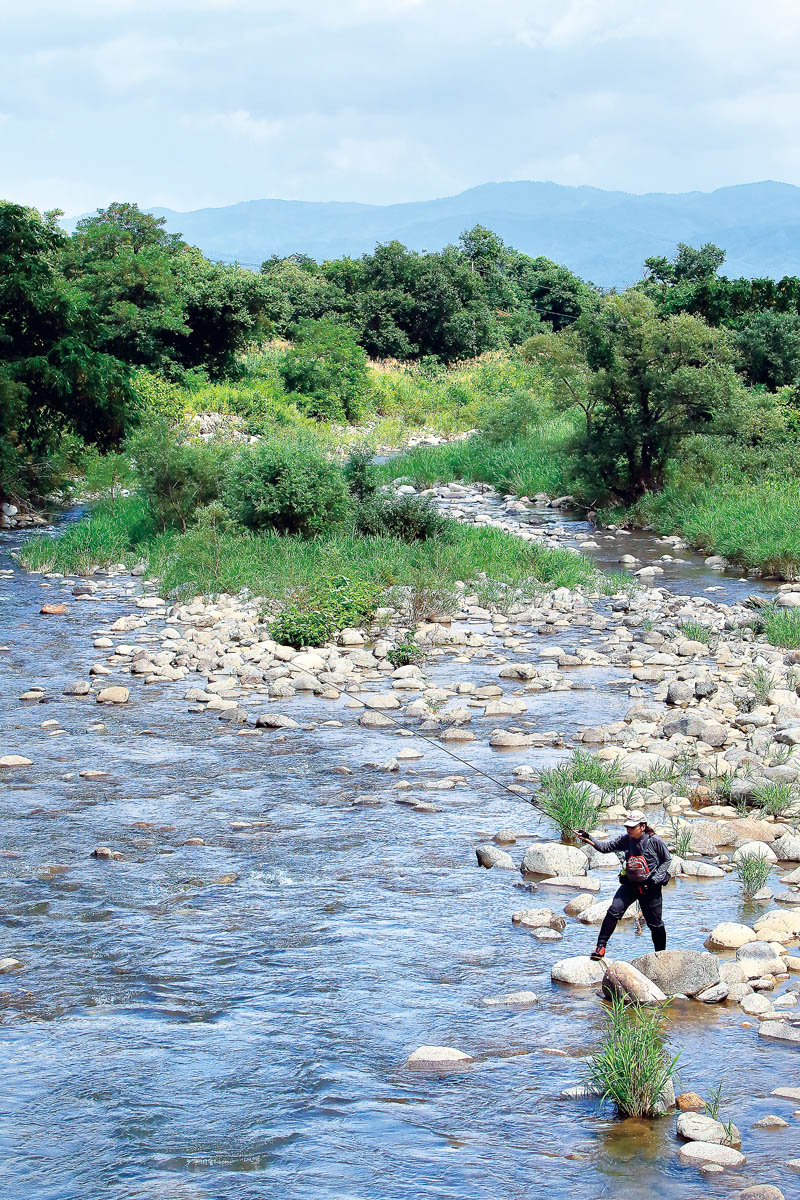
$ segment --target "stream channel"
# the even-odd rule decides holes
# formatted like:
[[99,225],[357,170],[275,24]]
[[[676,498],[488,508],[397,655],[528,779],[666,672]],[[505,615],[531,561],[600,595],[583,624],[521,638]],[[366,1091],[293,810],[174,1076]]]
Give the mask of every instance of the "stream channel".
[[[362,729],[341,701],[295,699],[290,712],[306,729],[244,736],[214,716],[187,713],[186,682],[138,688],[121,708],[61,693],[104,655],[91,642],[141,594],[139,580],[96,574],[97,594],[74,602],[69,581],[25,574],[10,555],[24,535],[0,537],[0,717],[3,752],[27,755],[35,765],[0,779],[0,954],[20,958],[25,970],[0,976],[1,1200],[284,1200],[517,1200],[546,1197],[688,1200],[731,1195],[751,1181],[769,1180],[796,1196],[798,1179],[781,1165],[799,1151],[795,1132],[750,1128],[775,1106],[768,1093],[779,1083],[798,1083],[796,1051],[760,1040],[735,1006],[675,1004],[669,1040],[682,1054],[682,1087],[705,1094],[722,1079],[729,1102],[724,1114],[742,1129],[747,1165],[710,1181],[678,1160],[673,1116],[652,1123],[617,1119],[606,1106],[560,1099],[561,1090],[582,1080],[583,1060],[600,1038],[601,1006],[593,992],[551,984],[551,962],[590,950],[594,930],[570,922],[561,943],[540,942],[511,924],[511,912],[532,902],[514,872],[478,870],[473,847],[504,827],[552,837],[532,808],[406,732]],[[573,670],[573,690],[532,694],[527,721],[570,740],[582,726],[617,720],[630,705],[630,676],[612,667]],[[732,878],[678,881],[664,893],[670,945],[696,948],[717,920],[753,920]],[[514,765],[553,763],[564,748],[497,752],[478,742],[457,753],[510,783]],[[465,1070],[440,1074],[408,1070],[404,1060],[420,1044],[458,1046],[477,1060]],[[497,668],[475,659],[465,667],[455,648],[425,666],[431,681],[497,683]],[[437,811],[421,812],[395,802],[397,776],[372,767],[393,755],[401,742],[425,753],[400,773]],[[686,593],[713,587],[722,602],[765,587],[711,570],[692,563]],[[484,997],[523,989],[536,991],[540,1002],[525,1010],[482,1008]],[[628,922],[618,930],[613,951],[625,959],[650,950],[649,937],[636,938]],[[593,632],[577,625],[557,631],[559,645],[591,644]],[[535,901],[559,910],[574,893],[542,886]],[[90,856],[98,843],[120,848],[124,862],[100,862]],[[42,602],[64,600],[70,611],[60,618],[39,616]],[[467,779],[450,790],[422,790],[452,773]],[[41,702],[19,702],[20,693],[37,684],[45,690]],[[613,891],[613,873],[604,872],[601,895]],[[364,793],[377,797],[374,806],[352,803]],[[637,536],[637,556],[654,540]]]

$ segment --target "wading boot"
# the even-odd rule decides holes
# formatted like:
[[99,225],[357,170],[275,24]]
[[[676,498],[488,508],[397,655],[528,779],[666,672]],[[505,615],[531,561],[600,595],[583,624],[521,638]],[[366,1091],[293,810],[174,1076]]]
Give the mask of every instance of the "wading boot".
[[601,945],[597,945],[590,955],[590,959],[594,961],[602,961],[605,957],[606,947]]

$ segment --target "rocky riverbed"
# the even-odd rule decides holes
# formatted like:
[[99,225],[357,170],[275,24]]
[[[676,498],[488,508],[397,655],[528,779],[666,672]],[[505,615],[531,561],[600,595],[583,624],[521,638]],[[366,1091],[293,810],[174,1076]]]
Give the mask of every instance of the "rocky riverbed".
[[[167,605],[143,578],[121,570],[80,579],[26,576],[12,564],[4,568],[4,743],[0,749],[9,867],[4,961],[6,1033],[39,1064],[59,1041],[24,1037],[30,1021],[65,1019],[69,1045],[83,1020],[98,1038],[96,1003],[46,953],[64,934],[34,908],[53,904],[72,922],[76,903],[103,930],[129,978],[162,922],[168,940],[145,973],[170,976],[169,995],[202,994],[223,961],[246,996],[246,1021],[286,1022],[275,1035],[293,1070],[262,1081],[280,1095],[326,1046],[343,1061],[320,1095],[300,1081],[297,1092],[314,1113],[315,1146],[341,1164],[343,1183],[326,1182],[290,1151],[300,1127],[287,1098],[265,1149],[240,1151],[206,1149],[212,1179],[226,1179],[226,1195],[257,1195],[238,1175],[251,1155],[281,1183],[300,1170],[303,1195],[405,1196],[420,1185],[416,1156],[433,1186],[483,1196],[488,1172],[497,1196],[545,1195],[532,1181],[544,1168],[574,1194],[707,1196],[712,1174],[720,1196],[752,1183],[796,1184],[800,973],[800,809],[796,796],[777,817],[754,808],[765,788],[791,790],[800,776],[800,657],[757,640],[751,607],[713,592],[688,597],[657,586],[613,595],[561,589],[500,607],[463,587],[456,612],[414,628],[422,662],[394,669],[386,655],[409,625],[403,611],[384,610],[375,628],[344,630],[333,645],[302,653],[273,642],[259,616],[261,601],[245,594]],[[655,959],[625,921],[611,946],[618,959],[600,968],[585,957],[615,884],[616,858],[564,845],[528,801],[540,770],[579,746],[619,765],[625,789],[602,795],[604,829],[615,829],[629,807],[643,807],[667,840],[691,832],[664,898],[670,950]],[[667,1119],[652,1127],[611,1120],[591,1097],[575,1097],[583,1056],[597,1040],[597,985],[654,999],[676,994],[673,1040],[684,1052],[682,1085],[701,1094],[725,1078],[742,1146],[722,1145],[710,1127]],[[146,1133],[125,1141],[130,1173],[108,1194],[131,1197],[177,1170],[187,1181],[197,1169],[178,1115],[162,1124],[162,1151]],[[270,953],[290,955],[295,1000],[224,957],[225,942],[248,955],[256,916],[290,940]],[[448,488],[435,497],[455,518],[496,521],[525,537],[543,536],[514,503],[480,489]],[[113,1036],[143,1043],[104,951],[92,937]],[[373,1147],[383,1129],[411,1156],[381,1182],[347,1147]],[[742,901],[733,864],[750,850],[774,864],[766,888],[751,902]],[[336,894],[300,900],[277,879],[296,870],[313,896],[335,862]],[[239,1027],[216,1039],[213,1062],[250,1062]],[[304,999],[318,971],[338,1015]],[[343,1141],[320,1131],[318,1105],[340,1114]],[[398,1130],[392,1103],[412,1104],[418,1116]],[[185,1037],[170,1027],[164,1047],[193,1056]],[[181,910],[202,962],[188,965]],[[337,935],[304,943],[303,920]],[[800,585],[783,585],[777,603],[800,604]],[[226,1090],[225,1102],[252,1123],[252,1110]],[[242,1011],[228,992],[220,1005],[226,1021]],[[568,544],[576,535],[548,528],[548,544]],[[427,1143],[444,1135],[450,1163]],[[389,886],[389,906],[363,893]],[[514,1162],[505,1151],[509,1128],[520,1149]],[[145,944],[122,914],[143,921]],[[685,636],[684,627],[707,630],[707,641]],[[305,1049],[298,1054],[285,1039],[291,1029]],[[254,899],[256,871],[270,875]]]

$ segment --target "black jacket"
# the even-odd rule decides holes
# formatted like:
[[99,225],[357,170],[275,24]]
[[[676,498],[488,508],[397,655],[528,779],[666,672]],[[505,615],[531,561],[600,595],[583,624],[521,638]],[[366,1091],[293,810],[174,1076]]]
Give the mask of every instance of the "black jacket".
[[592,844],[599,853],[623,852],[626,862],[631,855],[643,855],[652,873],[649,882],[660,884],[666,883],[669,877],[670,851],[663,839],[645,832],[640,840],[636,841],[629,834],[624,833],[603,841],[592,840]]

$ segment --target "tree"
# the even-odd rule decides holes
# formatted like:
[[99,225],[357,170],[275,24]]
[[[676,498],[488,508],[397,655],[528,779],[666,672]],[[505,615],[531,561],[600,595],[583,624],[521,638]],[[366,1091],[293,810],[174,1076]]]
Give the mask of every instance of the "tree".
[[295,394],[304,410],[316,418],[332,420],[356,420],[362,413],[369,387],[366,354],[358,344],[353,330],[328,319],[304,321],[296,328],[294,344],[285,353],[280,370],[287,391]]
[[764,310],[753,314],[740,326],[736,336],[736,343],[741,355],[745,376],[749,383],[763,385],[773,392],[783,386],[796,382],[800,376],[800,314],[793,312],[783,312]]
[[592,373],[587,360],[588,345],[591,326],[579,329],[574,325],[557,333],[552,331],[532,336],[521,348],[521,356],[528,361],[541,363],[551,384],[553,399],[557,407],[564,409],[578,407],[584,413],[586,436],[591,438],[593,413],[599,402],[599,397],[592,385]]
[[[98,317],[84,295],[62,275],[61,259],[65,238],[57,227],[54,213],[44,218],[35,210],[4,202],[0,204],[0,393],[4,414],[0,426],[5,448],[1,456],[5,472],[13,468],[35,490],[37,472],[61,435],[70,431],[89,441],[109,446],[120,438],[130,416],[132,397],[128,367],[97,348]],[[9,486],[0,479],[0,491]]]
[[648,257],[645,261],[645,268],[650,278],[664,284],[696,283],[705,281],[715,276],[725,261],[726,252],[712,243],[706,243],[699,249],[680,242],[672,261],[663,256]]
[[662,488],[666,463],[683,436],[701,430],[728,408],[739,387],[728,334],[687,313],[660,319],[653,301],[637,291],[607,298],[599,310],[581,320],[577,334],[590,376],[588,388],[594,399],[592,419],[585,431],[576,438],[577,471],[585,491],[598,495],[601,491],[627,503],[635,502],[645,491]]

